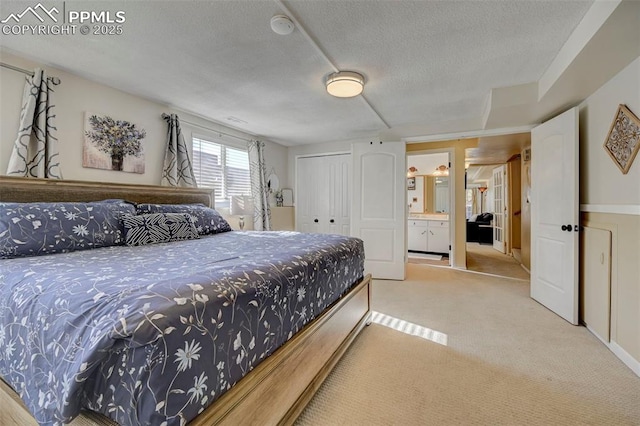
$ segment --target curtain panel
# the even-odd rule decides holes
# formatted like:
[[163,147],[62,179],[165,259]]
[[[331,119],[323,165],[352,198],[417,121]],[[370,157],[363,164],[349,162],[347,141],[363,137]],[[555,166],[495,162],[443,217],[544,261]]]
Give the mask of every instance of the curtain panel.
[[193,170],[193,166],[189,156],[189,151],[182,133],[178,116],[175,114],[163,114],[162,117],[168,124],[166,150],[161,181],[161,186],[188,187],[197,187]]
[[46,71],[36,68],[33,75],[26,78],[23,94],[22,107],[18,132],[7,168],[7,175],[42,178],[63,179],[59,161],[58,140],[56,136],[57,131],[55,120],[54,86],[59,85],[61,81],[55,77],[48,77]]
[[261,231],[267,231],[271,230],[271,216],[268,198],[269,194],[269,190],[266,177],[266,167],[264,159],[264,150],[265,146],[264,142],[258,141],[250,141],[248,144],[248,153],[250,170],[251,192],[254,209],[253,215],[254,229]]

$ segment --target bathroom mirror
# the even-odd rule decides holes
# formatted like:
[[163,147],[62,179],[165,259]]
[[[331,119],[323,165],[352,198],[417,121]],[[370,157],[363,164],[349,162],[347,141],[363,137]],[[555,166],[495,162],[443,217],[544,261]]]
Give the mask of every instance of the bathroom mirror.
[[449,213],[450,208],[449,207],[450,203],[449,200],[450,196],[449,185],[449,177],[445,176],[434,177],[434,184],[433,188],[434,198],[434,213]]

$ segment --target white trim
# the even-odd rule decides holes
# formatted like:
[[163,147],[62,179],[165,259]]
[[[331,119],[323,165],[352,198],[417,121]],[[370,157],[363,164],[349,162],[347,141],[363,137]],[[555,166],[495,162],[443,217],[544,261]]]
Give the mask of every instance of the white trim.
[[407,143],[412,143],[431,142],[452,140],[459,139],[466,139],[480,137],[496,136],[529,132],[537,125],[526,125],[524,126],[494,129],[484,129],[461,132],[431,135],[403,138],[401,140]]
[[590,332],[604,344],[609,347],[610,346],[608,341],[606,340],[601,336],[587,324],[583,324],[587,329]]
[[590,327],[586,324],[582,323],[591,334],[592,334],[599,340],[618,358],[638,376],[640,377],[640,361],[637,360],[613,340],[607,341],[604,339]]
[[626,365],[638,376],[640,377],[640,362],[634,358],[620,346],[616,342],[612,341],[607,345],[612,352]]
[[619,214],[640,215],[640,205],[635,205],[631,204],[627,205],[620,205],[598,204],[580,204],[580,212],[606,213]]

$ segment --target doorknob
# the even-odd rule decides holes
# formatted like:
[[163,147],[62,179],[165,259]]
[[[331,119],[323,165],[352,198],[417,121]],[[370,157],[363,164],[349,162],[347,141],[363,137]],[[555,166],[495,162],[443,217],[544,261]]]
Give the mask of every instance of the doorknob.
[[334,223],[336,221],[334,219],[330,219],[330,223]]
[[565,231],[571,232],[573,229],[572,225],[568,224],[570,225],[562,225],[561,228],[564,232]]
[[320,221],[316,218],[315,220],[314,218],[314,222],[317,223]]

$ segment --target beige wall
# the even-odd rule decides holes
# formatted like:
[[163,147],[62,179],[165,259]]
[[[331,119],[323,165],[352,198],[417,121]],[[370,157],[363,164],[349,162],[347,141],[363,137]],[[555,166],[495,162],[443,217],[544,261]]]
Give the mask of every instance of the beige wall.
[[582,221],[592,227],[610,230],[612,235],[611,280],[611,338],[614,351],[619,347],[634,359],[636,372],[640,372],[640,185],[640,158],[636,158],[628,173],[623,175],[602,147],[619,104],[626,104],[636,115],[640,116],[640,58],[638,58],[580,104],[580,171]]
[[455,170],[455,224],[449,224],[455,226],[455,253],[453,254],[452,265],[453,267],[466,269],[466,219],[465,214],[466,194],[464,186],[465,178],[465,149],[476,147],[478,142],[477,138],[451,141],[415,143],[407,144],[407,152],[413,152],[440,149],[454,148],[454,154],[452,160],[452,164]]
[[640,215],[611,214],[605,213],[582,213],[582,225],[612,231],[611,272],[611,311],[610,326],[611,340],[615,342],[640,363]]
[[580,204],[625,205],[640,205],[640,156],[637,157],[627,174],[623,175],[606,152],[603,146],[619,104],[625,104],[636,116],[640,117],[640,56],[608,82],[590,96],[579,106],[580,156]]
[[[243,139],[225,137],[225,143],[244,148],[251,136],[187,112],[173,110],[167,105],[145,99],[77,76],[55,68],[45,67],[50,75],[59,77],[61,81],[55,92],[57,136],[59,144],[62,173],[65,179],[158,185],[160,181],[166,141],[166,124],[160,114],[175,112],[180,116],[185,140],[190,144],[192,134],[218,136],[220,131]],[[82,163],[85,112],[102,113],[131,121],[148,132],[144,141],[145,159],[145,174],[138,174],[100,169],[83,168]],[[2,95],[0,99],[0,174],[5,174],[18,127],[25,75],[0,66],[0,84]],[[288,186],[288,148],[266,140],[265,159],[268,174],[271,170],[279,176],[282,188]],[[43,65],[3,52],[0,56],[0,61],[25,69],[32,69]],[[237,218],[228,218],[233,227],[237,227]],[[251,229],[251,219],[247,218],[246,229]]]

